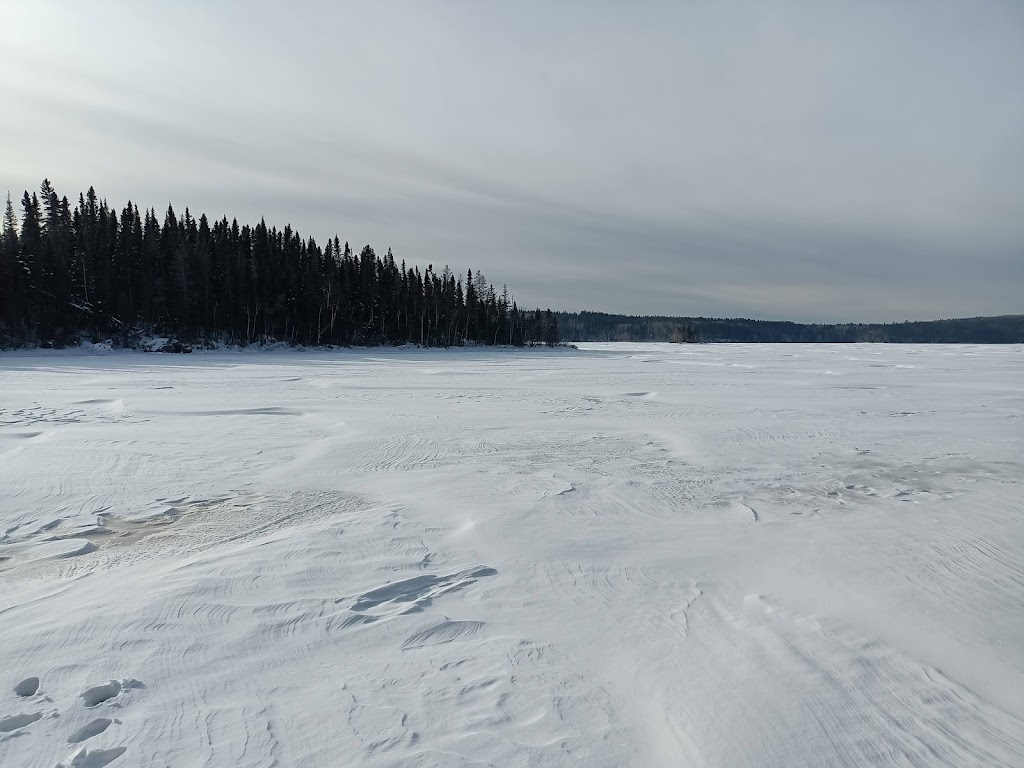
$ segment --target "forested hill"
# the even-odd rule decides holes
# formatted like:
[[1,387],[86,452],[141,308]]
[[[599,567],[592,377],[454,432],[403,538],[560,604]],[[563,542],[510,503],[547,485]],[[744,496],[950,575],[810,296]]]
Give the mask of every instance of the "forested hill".
[[1014,315],[886,324],[800,324],[791,322],[744,319],[726,319],[656,316],[626,316],[584,311],[577,313],[555,312],[563,339],[567,341],[614,341],[739,342],[879,342],[902,343],[1024,343],[1024,315]]
[[24,192],[18,214],[8,195],[0,240],[0,348],[25,345],[66,346],[91,337],[131,346],[146,334],[174,336],[183,341],[247,344],[270,341],[317,345],[387,344],[460,345],[469,342],[516,345],[558,342],[558,328],[552,312],[522,311],[505,288],[498,293],[480,271],[460,274],[397,264],[390,250],[382,258],[368,245],[356,254],[336,236],[321,246],[286,226],[281,231],[262,222],[253,226],[192,215],[187,208],[181,216],[169,204],[161,223],[155,210],[142,211],[130,201],[118,212],[90,188],[74,207],[44,179],[39,194]]

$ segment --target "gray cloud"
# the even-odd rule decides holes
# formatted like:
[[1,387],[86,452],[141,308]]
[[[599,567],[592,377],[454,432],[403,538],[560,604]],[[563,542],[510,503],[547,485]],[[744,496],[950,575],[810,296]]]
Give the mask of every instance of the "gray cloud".
[[292,225],[322,242],[329,235],[386,248],[413,263],[481,267],[491,279],[509,284],[524,303],[625,312],[783,317],[808,320],[893,320],[1020,311],[1024,265],[1024,100],[1018,83],[1024,67],[1024,8],[1015,2],[650,3],[639,8],[595,2],[491,4],[203,3],[194,0],[165,6],[106,1],[83,6],[38,0],[0,8],[0,103],[4,104],[0,185],[16,194],[47,176],[69,196],[91,184],[117,206],[130,197],[142,206],[186,205],[211,215]]

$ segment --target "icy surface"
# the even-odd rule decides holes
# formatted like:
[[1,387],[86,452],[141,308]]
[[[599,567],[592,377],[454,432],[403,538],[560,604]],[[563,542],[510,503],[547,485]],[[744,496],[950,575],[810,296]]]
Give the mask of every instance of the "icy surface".
[[0,357],[0,674],[0,766],[702,766],[1024,766],[1024,349],[1017,347],[583,345],[583,349],[159,355],[7,355]]

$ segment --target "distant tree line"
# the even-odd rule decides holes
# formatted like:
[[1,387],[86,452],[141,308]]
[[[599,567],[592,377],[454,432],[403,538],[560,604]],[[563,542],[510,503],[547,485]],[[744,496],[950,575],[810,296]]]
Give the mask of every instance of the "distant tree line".
[[873,342],[906,343],[1024,343],[1024,315],[1015,315],[883,324],[800,324],[791,322],[744,319],[726,319],[656,316],[628,316],[585,311],[577,313],[555,313],[562,336],[567,341],[704,342],[816,343]]
[[425,271],[396,262],[390,249],[382,258],[367,244],[357,255],[336,236],[321,246],[286,226],[281,231],[262,222],[254,226],[193,216],[187,208],[181,216],[169,205],[161,221],[153,209],[142,211],[130,201],[119,213],[90,188],[73,206],[44,179],[39,194],[24,192],[19,218],[8,194],[0,239],[0,347],[29,345],[62,346],[78,343],[83,337],[111,338],[128,346],[145,334],[168,335],[185,341],[247,344],[276,341],[307,345],[417,344],[443,347],[470,343],[524,345],[559,343],[559,329],[552,311],[522,311],[505,287],[498,293],[480,271],[458,275],[428,266]]

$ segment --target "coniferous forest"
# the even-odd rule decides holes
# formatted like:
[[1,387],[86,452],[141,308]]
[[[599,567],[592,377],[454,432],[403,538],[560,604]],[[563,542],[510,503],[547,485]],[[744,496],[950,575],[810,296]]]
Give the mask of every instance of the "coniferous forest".
[[550,310],[522,311],[505,287],[497,292],[480,271],[456,275],[448,269],[410,267],[388,252],[380,257],[368,244],[357,254],[336,236],[321,245],[286,226],[281,231],[262,222],[254,226],[193,215],[187,208],[180,215],[169,205],[161,220],[152,208],[141,212],[131,201],[118,212],[90,188],[74,206],[44,179],[39,193],[23,193],[19,214],[8,195],[0,240],[0,346],[68,346],[89,338],[131,346],[147,335],[171,336],[190,343],[255,344],[275,341],[306,345],[419,344],[429,346],[454,346],[469,343],[524,345],[559,343],[558,323]]

